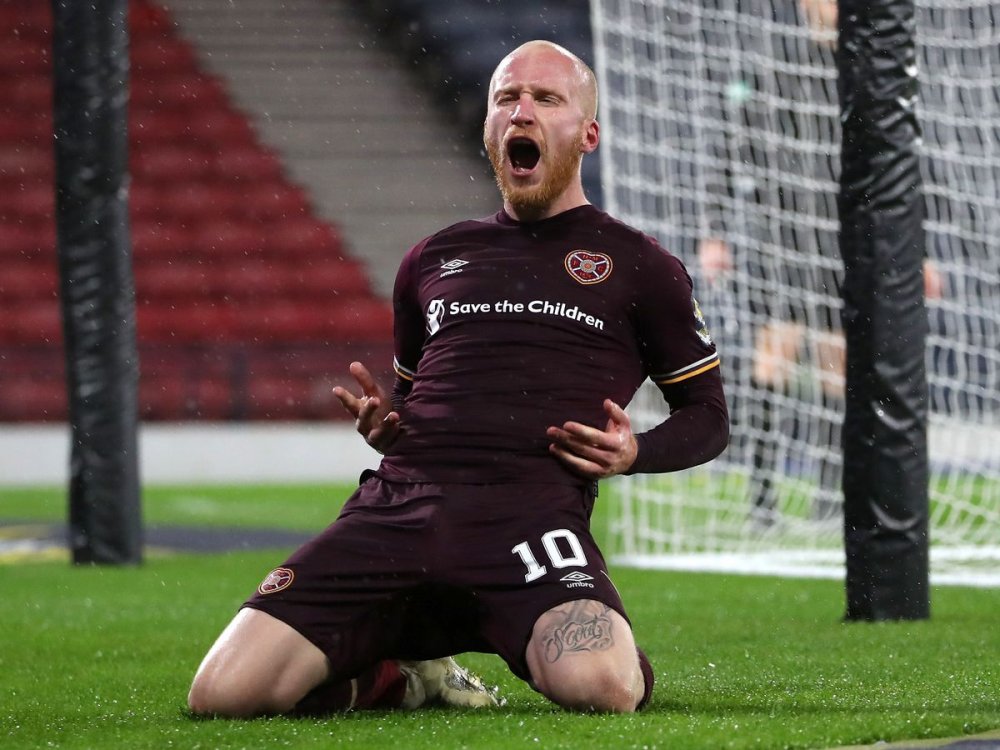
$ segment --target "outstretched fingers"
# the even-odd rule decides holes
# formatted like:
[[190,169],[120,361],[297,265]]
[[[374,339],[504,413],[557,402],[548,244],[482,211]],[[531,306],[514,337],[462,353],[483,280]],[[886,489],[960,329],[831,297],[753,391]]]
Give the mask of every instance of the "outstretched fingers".
[[334,386],[333,391],[334,395],[355,419],[355,425],[357,430],[373,448],[382,452],[394,441],[399,431],[399,414],[391,409],[391,403],[385,392],[366,367],[360,362],[352,362],[349,368],[350,373],[361,389],[360,397],[341,386]]

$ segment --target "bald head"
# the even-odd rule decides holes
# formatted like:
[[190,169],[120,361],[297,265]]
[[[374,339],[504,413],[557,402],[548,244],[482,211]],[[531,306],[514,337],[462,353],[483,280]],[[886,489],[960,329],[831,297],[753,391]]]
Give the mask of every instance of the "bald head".
[[497,80],[511,64],[523,59],[537,57],[549,60],[552,64],[564,66],[573,79],[575,91],[580,108],[585,118],[590,119],[596,118],[598,99],[598,88],[595,74],[590,67],[570,51],[555,43],[543,40],[533,40],[523,44],[504,57],[495,70],[490,82],[489,99],[492,100]]

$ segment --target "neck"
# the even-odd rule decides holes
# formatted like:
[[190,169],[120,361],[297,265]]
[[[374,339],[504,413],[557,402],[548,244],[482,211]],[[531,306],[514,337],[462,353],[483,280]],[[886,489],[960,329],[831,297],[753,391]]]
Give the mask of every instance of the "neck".
[[547,219],[577,207],[589,204],[581,185],[577,185],[564,192],[553,201],[545,206],[514,206],[508,200],[504,200],[504,209],[508,215],[520,222],[535,222]]

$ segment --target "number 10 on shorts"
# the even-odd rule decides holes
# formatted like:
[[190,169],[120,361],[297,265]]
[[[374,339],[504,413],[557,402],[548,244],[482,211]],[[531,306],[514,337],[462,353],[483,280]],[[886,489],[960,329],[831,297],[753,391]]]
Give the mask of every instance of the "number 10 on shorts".
[[[587,561],[581,545],[576,535],[568,529],[556,529],[545,533],[541,538],[542,545],[549,562],[553,568],[582,567],[587,565]],[[543,576],[548,572],[546,566],[539,563],[528,541],[524,541],[513,547],[511,553],[518,555],[527,569],[524,578],[526,583],[533,581]],[[561,539],[568,550],[567,555],[559,544]]]

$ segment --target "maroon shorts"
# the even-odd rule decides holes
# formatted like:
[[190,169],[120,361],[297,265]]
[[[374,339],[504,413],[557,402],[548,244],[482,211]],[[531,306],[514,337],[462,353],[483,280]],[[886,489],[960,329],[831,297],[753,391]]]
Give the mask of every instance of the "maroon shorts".
[[626,616],[619,594],[608,576],[605,562],[588,529],[594,497],[588,488],[547,484],[479,485],[388,482],[368,473],[335,522],[268,575],[245,605],[266,612],[296,629],[329,657],[334,677],[352,677],[383,658],[428,659],[470,651],[499,654],[519,678],[529,679],[525,652],[536,618],[552,607],[572,600],[595,599]]

